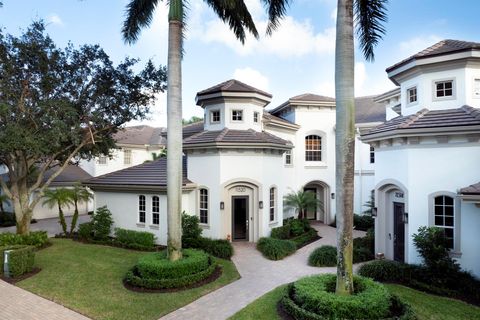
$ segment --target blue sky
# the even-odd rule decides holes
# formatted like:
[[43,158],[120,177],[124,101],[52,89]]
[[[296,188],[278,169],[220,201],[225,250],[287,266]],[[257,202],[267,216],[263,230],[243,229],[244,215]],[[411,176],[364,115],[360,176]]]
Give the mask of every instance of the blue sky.
[[[244,47],[201,0],[189,0],[189,6],[183,68],[183,102],[184,118],[202,114],[201,108],[195,105],[195,93],[225,80],[235,78],[269,92],[274,96],[267,109],[277,106],[291,97],[306,92],[334,96],[335,0],[301,0],[293,1],[281,26],[272,37],[261,36],[260,40],[249,37]],[[120,32],[127,0],[3,0],[4,5],[0,12],[0,24],[7,33],[18,34],[34,20],[42,19],[48,23],[47,32],[62,48],[70,40],[74,45],[89,44],[100,44],[116,63],[126,56],[137,57],[145,61],[151,57],[157,64],[167,64],[167,10],[164,4],[160,4],[151,27],[143,31],[138,42],[133,47],[123,43]],[[384,70],[389,66],[443,39],[447,38],[480,42],[478,19],[480,0],[449,1],[445,0],[391,0],[388,6],[390,19],[386,25],[387,33],[376,49],[376,58],[374,63],[365,62],[358,49],[356,55],[356,96],[379,94],[395,87],[388,79]],[[166,126],[166,94],[159,96],[148,124]],[[266,18],[260,0],[246,0],[260,32],[264,34]]]

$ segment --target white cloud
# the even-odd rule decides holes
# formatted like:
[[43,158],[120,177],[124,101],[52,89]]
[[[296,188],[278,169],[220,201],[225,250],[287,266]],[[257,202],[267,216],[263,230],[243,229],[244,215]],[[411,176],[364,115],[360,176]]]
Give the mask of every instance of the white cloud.
[[330,16],[332,19],[333,20],[336,22],[337,16],[337,8],[335,7],[332,11]]
[[365,95],[365,91],[364,86],[366,84],[367,76],[365,64],[362,62],[356,62],[355,65],[354,74],[355,72],[355,96],[360,96]]
[[261,90],[268,91],[269,89],[269,79],[258,71],[249,67],[244,68],[235,70],[233,76],[234,79],[241,81],[245,83]]
[[400,42],[399,47],[400,45],[400,49],[404,55],[412,55],[417,53],[420,51],[425,49],[442,40],[442,38],[436,35],[431,35],[427,36],[420,36],[412,38],[406,41]]
[[138,121],[139,120],[135,120],[128,122],[128,126],[138,125],[140,124],[153,126],[158,127],[167,127],[167,107],[166,109],[167,101],[167,93],[159,93],[156,97],[154,104],[150,106],[150,113],[147,119]]
[[57,14],[53,13],[47,17],[47,23],[48,23],[59,26],[63,26],[64,24],[61,18]]
[[331,97],[335,97],[335,85],[334,81],[325,81],[320,83],[317,89],[318,94],[325,96]]

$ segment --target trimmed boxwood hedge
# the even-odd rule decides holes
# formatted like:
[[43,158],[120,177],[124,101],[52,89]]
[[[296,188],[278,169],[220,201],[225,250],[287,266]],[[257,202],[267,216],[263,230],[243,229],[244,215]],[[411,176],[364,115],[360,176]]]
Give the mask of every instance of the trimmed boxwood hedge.
[[[286,312],[296,319],[380,319],[384,319],[393,317],[392,310],[402,308],[402,304],[397,298],[393,298],[384,286],[371,280],[371,279],[354,276],[354,287],[357,292],[353,295],[347,296],[335,295],[336,275],[330,274],[319,275],[301,279],[289,285],[281,301],[281,304]],[[409,308],[405,306],[403,310],[404,313],[401,319],[416,319]]]
[[38,248],[45,247],[48,243],[48,235],[46,231],[35,231],[28,234],[21,235],[8,232],[4,233],[0,233],[0,246],[17,245],[27,245],[34,246]]
[[196,238],[182,238],[182,246],[185,248],[191,248],[200,249],[216,257],[224,259],[229,259],[233,256],[234,250],[233,252],[233,247],[229,241],[222,239],[213,239],[201,237]]
[[284,240],[276,239],[269,237],[264,237],[259,239],[257,243],[257,249],[267,258],[271,260],[280,260],[296,251],[297,249],[295,242],[288,240]]
[[114,233],[115,241],[123,245],[128,246],[132,246],[141,247],[147,249],[153,249],[155,246],[155,235],[149,232],[129,230],[120,228],[115,228]]
[[14,278],[24,274],[33,270],[35,253],[35,247],[31,246],[19,245],[15,245],[9,246],[0,247],[0,268],[1,266],[0,274],[3,274],[4,268],[4,252],[8,250],[12,250],[9,255],[9,260],[8,264],[10,276]]

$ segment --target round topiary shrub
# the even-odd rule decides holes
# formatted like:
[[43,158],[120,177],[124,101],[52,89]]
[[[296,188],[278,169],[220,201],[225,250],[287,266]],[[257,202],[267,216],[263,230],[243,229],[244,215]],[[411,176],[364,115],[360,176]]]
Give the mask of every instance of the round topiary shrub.
[[215,271],[216,265],[211,256],[203,251],[191,249],[184,249],[182,259],[173,262],[168,260],[166,251],[156,253],[148,254],[140,258],[136,265],[128,272],[125,278],[126,283],[134,286],[152,289],[158,289],[186,287],[207,278]]
[[[314,276],[301,279],[289,285],[287,290],[281,301],[282,308],[295,319],[310,319],[314,320],[327,319],[384,319],[398,316],[395,311],[400,310],[407,310],[407,308],[401,309],[404,306],[399,303],[398,299],[392,297],[384,286],[370,279],[357,276],[354,276],[354,283],[355,293],[349,296],[339,295],[335,295],[336,275],[332,274],[325,274],[318,276]],[[410,311],[407,318],[399,317],[402,319],[413,319]],[[391,308],[396,308],[393,312]]]
[[307,263],[311,266],[322,267],[326,267],[335,266],[337,263],[337,251],[336,247],[328,245],[324,245],[314,250],[310,255]]
[[276,239],[268,237],[260,238],[257,244],[257,249],[267,258],[271,260],[280,260],[296,251],[297,248],[295,243],[293,241]]

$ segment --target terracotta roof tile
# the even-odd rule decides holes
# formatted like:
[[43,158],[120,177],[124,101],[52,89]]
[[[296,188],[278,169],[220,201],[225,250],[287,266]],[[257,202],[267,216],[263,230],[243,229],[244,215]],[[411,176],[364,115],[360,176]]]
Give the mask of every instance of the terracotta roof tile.
[[206,89],[198,92],[197,96],[217,93],[220,92],[247,92],[258,93],[267,96],[271,98],[272,96],[271,94],[253,87],[237,80],[231,79]]
[[221,144],[225,143],[227,144],[231,143],[238,144],[265,144],[276,145],[285,147],[290,145],[289,142],[266,132],[258,132],[251,129],[247,130],[233,130],[226,128],[222,130],[216,131],[203,131],[189,137],[184,140],[184,146],[192,146],[198,144]]
[[478,182],[478,183],[470,185],[470,186],[460,189],[460,193],[466,195],[480,195],[480,182]]

